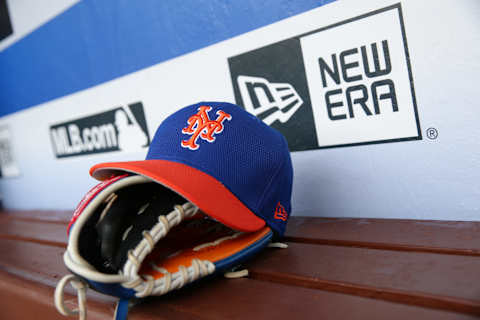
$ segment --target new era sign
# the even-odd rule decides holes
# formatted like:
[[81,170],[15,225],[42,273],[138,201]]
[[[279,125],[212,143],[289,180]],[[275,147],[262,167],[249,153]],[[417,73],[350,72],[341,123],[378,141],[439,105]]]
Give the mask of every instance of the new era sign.
[[352,145],[422,139],[415,99],[412,75],[400,3],[314,31],[229,58],[229,63],[236,102],[285,135],[292,151]]

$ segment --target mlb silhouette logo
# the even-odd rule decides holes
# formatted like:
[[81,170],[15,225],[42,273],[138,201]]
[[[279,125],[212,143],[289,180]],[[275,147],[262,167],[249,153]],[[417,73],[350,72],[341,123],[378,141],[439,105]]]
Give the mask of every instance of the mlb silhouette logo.
[[129,152],[137,152],[142,151],[151,144],[142,103],[137,102],[124,106],[120,106],[107,111],[50,126],[50,135],[54,154],[58,158],[62,158],[83,155],[116,151]]
[[148,133],[143,130],[142,127],[135,116],[133,114],[131,110],[131,106],[127,106],[127,108],[123,107],[119,108],[115,113],[115,119],[114,123],[117,130],[118,149],[122,151],[129,152],[133,152],[138,151],[149,145],[149,141]]

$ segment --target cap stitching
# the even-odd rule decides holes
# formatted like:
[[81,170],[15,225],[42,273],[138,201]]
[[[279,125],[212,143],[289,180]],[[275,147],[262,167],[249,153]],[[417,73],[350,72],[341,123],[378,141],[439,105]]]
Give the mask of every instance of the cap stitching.
[[[268,191],[269,190],[270,190],[271,185],[279,173],[281,168],[286,164],[287,159],[288,158],[284,157],[282,162],[271,177],[269,182],[268,183],[265,188],[264,191],[256,204],[256,206],[259,210],[259,214],[255,214],[258,216],[261,213],[263,208],[264,208],[265,204],[263,204],[261,208],[260,205],[264,200]],[[287,150],[289,150],[285,140],[281,138],[282,143],[287,147]],[[268,219],[261,217],[264,221]]]

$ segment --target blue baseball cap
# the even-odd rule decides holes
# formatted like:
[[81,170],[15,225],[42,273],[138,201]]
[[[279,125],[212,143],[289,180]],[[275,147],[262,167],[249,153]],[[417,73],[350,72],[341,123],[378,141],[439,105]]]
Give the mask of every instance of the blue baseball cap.
[[209,216],[234,229],[247,232],[257,231],[267,225],[279,236],[283,235],[288,218],[291,212],[291,199],[293,172],[290,154],[287,143],[283,135],[237,105],[223,102],[201,102],[181,109],[168,117],[161,123],[150,145],[146,160],[138,161],[104,163],[93,166],[89,173],[98,180],[104,180],[113,176],[127,172],[146,176],[183,196],[198,207]]

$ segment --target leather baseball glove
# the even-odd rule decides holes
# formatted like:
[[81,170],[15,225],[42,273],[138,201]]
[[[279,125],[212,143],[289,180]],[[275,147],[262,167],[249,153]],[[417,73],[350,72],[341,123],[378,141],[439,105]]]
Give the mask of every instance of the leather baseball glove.
[[[266,226],[255,232],[244,232],[233,230],[202,212],[193,204],[174,192],[144,176],[136,175],[123,175],[113,177],[101,183],[91,190],[81,202],[69,227],[69,238],[67,250],[64,255],[65,266],[75,275],[65,276],[56,288],[55,299],[57,309],[64,315],[79,314],[81,319],[86,317],[85,300],[85,289],[89,286],[103,293],[112,294],[121,298],[118,306],[116,318],[125,317],[128,299],[141,298],[153,295],[162,295],[202,278],[215,273],[224,273],[256,253],[271,242],[272,231]],[[79,292],[79,311],[68,310],[63,301],[63,289],[70,280]],[[234,277],[235,273],[227,274]]]

